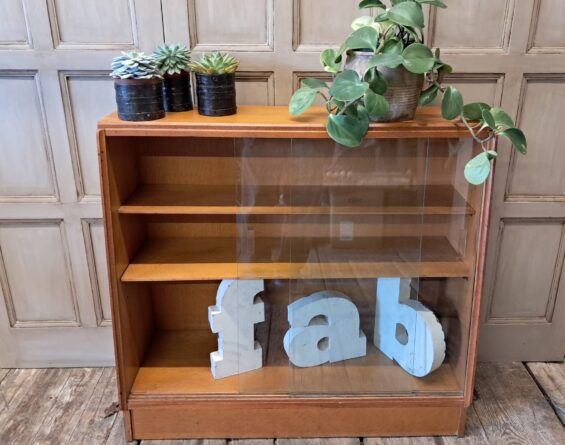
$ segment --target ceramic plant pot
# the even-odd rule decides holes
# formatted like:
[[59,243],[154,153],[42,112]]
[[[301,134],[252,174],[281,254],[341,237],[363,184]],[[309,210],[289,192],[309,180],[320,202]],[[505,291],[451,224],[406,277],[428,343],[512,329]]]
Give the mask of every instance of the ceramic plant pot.
[[197,85],[198,111],[200,114],[208,116],[223,116],[236,114],[237,110],[236,101],[235,78],[235,74],[209,75],[196,73]]
[[162,83],[161,79],[115,79],[114,83],[115,87],[116,99],[118,115],[121,120],[130,121],[148,121],[163,118],[165,114],[163,103]]
[[191,81],[189,73],[184,72],[180,74],[165,74],[162,84],[164,104],[165,111],[172,112],[176,112],[189,111],[193,109],[193,106],[191,92]]
[[[377,69],[386,80],[388,84],[388,88],[384,95],[389,104],[390,108],[388,112],[376,118],[370,118],[376,122],[391,122],[409,120],[414,119],[424,81],[424,75],[411,73],[401,65],[396,68],[389,68],[383,67]],[[373,54],[372,52],[354,51],[348,52],[344,69],[354,70],[362,77],[364,73]]]

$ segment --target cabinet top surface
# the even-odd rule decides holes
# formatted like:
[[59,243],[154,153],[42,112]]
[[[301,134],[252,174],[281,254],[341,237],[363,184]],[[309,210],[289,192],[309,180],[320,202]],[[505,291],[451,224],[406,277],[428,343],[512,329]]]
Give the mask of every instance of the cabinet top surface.
[[[121,121],[115,112],[101,119],[97,127],[110,136],[194,136],[217,137],[312,138],[328,138],[325,126],[327,114],[323,107],[314,107],[300,116],[290,116],[287,106],[239,106],[237,115],[218,117],[201,116],[196,110],[187,112],[167,113],[166,117],[158,120],[141,122]],[[419,108],[415,120],[387,123],[372,123],[366,137],[373,138],[412,138],[425,137],[452,138],[469,137],[469,133],[463,124],[443,119],[438,107]]]

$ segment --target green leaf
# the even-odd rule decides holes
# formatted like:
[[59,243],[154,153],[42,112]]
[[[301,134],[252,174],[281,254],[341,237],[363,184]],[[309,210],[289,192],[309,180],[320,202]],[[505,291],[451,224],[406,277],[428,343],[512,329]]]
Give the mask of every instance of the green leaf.
[[338,100],[347,101],[353,101],[361,97],[369,87],[368,83],[362,81],[357,73],[352,70],[347,70],[337,75],[329,91],[330,95],[334,97]]
[[442,8],[447,8],[447,4],[446,6],[442,1],[438,0],[416,0],[417,3],[424,4],[428,4]]
[[400,55],[402,52],[404,48],[403,44],[400,40],[393,38],[391,39],[386,41],[381,50],[382,55],[383,54],[395,54]]
[[450,65],[442,62],[440,66],[438,66],[438,71],[443,74],[449,74],[453,72],[453,67]]
[[448,86],[445,91],[443,97],[441,106],[442,114],[445,119],[451,120],[456,118],[462,113],[463,105],[463,99],[459,91],[455,88],[451,86]]
[[376,7],[374,8],[379,8],[386,9],[386,5],[383,4],[381,0],[362,0],[359,4],[359,9],[371,8]]
[[514,128],[514,121],[505,111],[500,108],[491,108],[490,111],[494,119],[497,128],[505,127],[510,128]]
[[342,145],[349,147],[356,147],[360,145],[369,127],[369,120],[364,116],[339,115],[329,114],[326,123],[326,128],[329,135],[333,140]]
[[341,54],[336,51],[337,50],[331,49],[325,49],[320,56],[320,61],[322,66],[326,72],[336,73],[340,70],[341,60]]
[[388,19],[399,25],[407,26],[422,29],[424,26],[424,17],[421,6],[413,2],[404,2],[397,4],[387,11],[387,15]]
[[525,154],[527,153],[527,142],[526,138],[524,134],[520,129],[516,128],[508,128],[498,134],[504,136],[510,140],[513,145],[520,153]]
[[375,17],[375,22],[384,22],[388,21],[388,17],[387,12],[383,12]]
[[379,72],[376,68],[372,68],[367,71],[364,77],[364,80],[369,83],[369,87],[373,92],[377,94],[382,95],[387,91],[388,85],[386,80]]
[[379,54],[372,56],[368,63],[366,70],[379,66],[383,66],[391,68],[395,68],[399,66],[404,60],[402,56],[397,54]]
[[497,156],[498,155],[496,151],[490,150],[486,152],[489,159],[490,160],[495,159]]
[[423,106],[427,105],[431,103],[436,99],[439,89],[437,85],[433,85],[421,93],[419,100],[419,106]]
[[361,122],[362,120],[362,122],[364,126],[366,121],[366,123],[367,129],[370,121],[370,117],[368,112],[363,104],[360,103],[359,102],[355,108],[356,112],[356,115]]
[[492,114],[490,111],[491,110],[483,109],[482,114],[482,118],[485,124],[486,125],[492,129],[496,129],[496,123]]
[[479,185],[485,182],[489,175],[491,170],[491,165],[490,161],[489,156],[486,152],[482,152],[467,163],[464,169],[464,175],[468,182],[474,185]]
[[433,53],[426,45],[419,43],[413,43],[403,50],[402,56],[404,60],[403,64],[406,69],[412,73],[421,74],[429,71],[433,68],[435,61]]
[[376,48],[378,40],[378,34],[375,28],[368,26],[364,26],[351,33],[349,37],[345,41],[340,49],[339,53],[342,53],[349,49],[353,50],[366,49],[370,49],[374,51]]
[[371,116],[376,117],[380,116],[385,113],[389,110],[389,104],[385,98],[382,95],[376,94],[370,89],[365,92],[364,101],[365,107],[367,111]]
[[289,104],[289,113],[296,116],[301,114],[305,112],[312,104],[314,100],[317,93],[317,90],[307,87],[302,87],[295,92],[292,97]]
[[314,78],[307,78],[302,80],[302,84],[307,87],[317,90],[328,88],[328,85],[324,81]]
[[472,103],[463,106],[463,114],[466,119],[471,120],[478,120],[482,119],[482,113],[483,109],[490,110],[491,107],[488,104],[480,102]]
[[[353,30],[357,30],[363,27],[368,26],[374,27],[378,27],[381,25],[376,24],[373,17],[371,16],[362,16],[357,18],[352,22],[351,27]],[[381,28],[375,28],[377,30]]]

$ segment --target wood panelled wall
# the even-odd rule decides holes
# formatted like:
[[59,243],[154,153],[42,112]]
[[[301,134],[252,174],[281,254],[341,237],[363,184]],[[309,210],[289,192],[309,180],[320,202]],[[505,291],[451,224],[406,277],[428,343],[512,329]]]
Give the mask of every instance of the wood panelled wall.
[[[148,52],[161,42],[188,42],[195,54],[211,50],[228,50],[242,61],[237,84],[239,104],[285,105],[303,77],[312,75],[326,78],[318,63],[320,50],[339,43],[348,32],[351,20],[358,15],[356,0],[67,0],[1,0],[0,5],[0,284],[0,366],[102,365],[113,361],[96,149],[94,133],[96,119],[114,109],[113,87],[107,71],[111,58],[121,51],[139,48]],[[565,254],[565,129],[565,2],[558,0],[450,0],[449,9],[428,13],[428,41],[444,50],[445,58],[457,68],[450,80],[462,90],[467,101],[482,100],[505,107],[529,135],[530,156],[514,156],[504,143],[497,164],[480,355],[488,359],[559,359],[565,352],[565,279],[561,281]]]

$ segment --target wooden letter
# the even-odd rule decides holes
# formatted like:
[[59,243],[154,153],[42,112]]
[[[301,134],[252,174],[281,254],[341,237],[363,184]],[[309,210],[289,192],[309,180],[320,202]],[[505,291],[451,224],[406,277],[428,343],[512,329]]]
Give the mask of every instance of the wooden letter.
[[300,367],[312,367],[328,362],[336,362],[366,355],[366,336],[359,328],[360,323],[358,310],[345,294],[335,291],[321,291],[300,299],[294,302],[288,306],[288,320],[291,327],[285,335],[283,342],[286,353],[293,364]]
[[[442,328],[433,312],[417,301],[410,299],[410,279],[390,278],[378,278],[377,283],[376,312],[375,319],[374,344],[386,355],[392,360],[396,361],[406,372],[418,377],[423,377],[440,367],[445,357],[445,340]],[[397,325],[403,326],[403,332],[397,334]]]
[[218,334],[218,350],[210,353],[212,376],[217,379],[257,369],[262,367],[262,348],[254,338],[254,323],[264,322],[264,302],[256,295],[264,290],[264,280],[223,280],[218,289],[216,299],[216,305],[208,307],[208,317],[212,332]]

